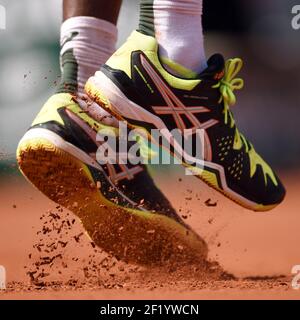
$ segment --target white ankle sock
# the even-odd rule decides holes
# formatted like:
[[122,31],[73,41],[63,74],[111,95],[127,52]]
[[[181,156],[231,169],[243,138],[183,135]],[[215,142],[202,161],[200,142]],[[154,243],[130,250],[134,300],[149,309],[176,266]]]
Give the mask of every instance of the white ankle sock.
[[65,21],[61,27],[61,54],[60,52],[62,75],[62,84],[67,87],[71,82],[71,87],[78,87],[74,90],[82,93],[86,81],[91,76],[101,67],[112,54],[115,50],[117,38],[117,27],[113,24],[104,20],[92,17],[78,16],[80,17],[73,17]]
[[207,65],[205,56],[202,23],[202,0],[154,0],[153,3],[155,36],[158,41],[160,48],[160,55],[163,59],[163,62],[170,66],[166,61],[170,60],[196,73],[199,73],[205,69]]

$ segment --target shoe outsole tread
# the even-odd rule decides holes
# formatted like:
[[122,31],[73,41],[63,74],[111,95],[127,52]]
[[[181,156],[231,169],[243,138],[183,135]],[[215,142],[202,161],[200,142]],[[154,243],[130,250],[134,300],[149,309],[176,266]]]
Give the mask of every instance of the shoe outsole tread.
[[17,151],[17,158],[20,169],[24,175],[33,185],[54,202],[71,211],[79,218],[88,235],[95,244],[107,252],[124,261],[141,265],[162,265],[167,263],[178,264],[202,263],[206,259],[208,250],[206,243],[192,231],[188,230],[168,217],[161,215],[123,208],[113,204],[104,198],[89,174],[89,170],[87,166],[75,157],[60,149],[45,139],[37,138],[21,142]]

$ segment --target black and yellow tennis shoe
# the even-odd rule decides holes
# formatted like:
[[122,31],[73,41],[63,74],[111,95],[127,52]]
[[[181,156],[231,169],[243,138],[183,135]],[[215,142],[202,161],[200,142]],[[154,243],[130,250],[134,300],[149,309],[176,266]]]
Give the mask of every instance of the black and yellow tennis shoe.
[[96,114],[100,115],[99,106],[91,104],[85,100],[79,99],[68,93],[58,93],[51,97],[42,109],[34,121],[31,127],[21,140],[17,150],[17,158],[20,169],[24,175],[29,181],[49,198],[60,205],[70,210],[79,217],[90,238],[99,246],[108,252],[123,260],[144,265],[159,264],[170,260],[190,263],[200,261],[206,258],[207,252],[207,247],[204,241],[188,226],[180,218],[169,202],[155,185],[144,165],[116,164],[99,164],[96,159],[96,153],[101,142],[97,141],[97,134],[101,128],[116,134],[118,129],[103,124],[103,118],[97,119]]
[[[204,151],[202,159],[194,159],[202,164],[202,169],[198,172],[189,161],[183,161],[184,165],[189,168],[196,176],[232,200],[246,208],[256,211],[266,211],[273,208],[283,201],[285,194],[285,190],[279,179],[270,167],[255,150],[252,144],[241,134],[236,126],[230,107],[236,103],[235,90],[242,89],[244,83],[242,79],[236,77],[242,66],[242,59],[231,59],[225,62],[223,57],[217,53],[209,59],[207,69],[195,77],[188,79],[172,75],[164,67],[158,55],[158,45],[156,39],[135,31],[128,40],[87,83],[85,89],[90,98],[119,119],[127,121],[128,125],[133,128],[143,127],[150,137],[151,129],[160,129],[167,139],[173,129],[179,129],[183,132],[188,129],[195,133],[197,128],[204,131]],[[173,143],[169,151],[174,155],[183,153],[180,145]]]

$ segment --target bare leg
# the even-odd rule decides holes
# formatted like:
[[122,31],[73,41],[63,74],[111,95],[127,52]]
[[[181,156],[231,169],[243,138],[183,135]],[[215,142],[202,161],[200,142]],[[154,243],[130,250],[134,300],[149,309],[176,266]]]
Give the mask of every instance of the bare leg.
[[110,22],[116,24],[118,17],[122,0],[63,0],[63,17],[64,21],[72,17],[81,16],[90,16],[105,20]]

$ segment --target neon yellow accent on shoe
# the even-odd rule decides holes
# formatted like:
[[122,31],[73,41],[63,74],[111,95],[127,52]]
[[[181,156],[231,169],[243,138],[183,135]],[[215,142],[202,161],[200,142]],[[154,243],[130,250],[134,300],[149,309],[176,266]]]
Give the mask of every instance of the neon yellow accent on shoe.
[[203,169],[201,174],[201,178],[207,183],[211,186],[213,186],[215,189],[220,190],[220,189],[217,178],[215,174],[204,169]]
[[63,125],[64,123],[57,110],[63,107],[74,105],[75,103],[76,102],[72,101],[72,97],[73,96],[68,93],[60,93],[52,96],[45,104],[37,116],[32,124],[32,126],[39,124],[45,123],[49,121],[55,121]]
[[61,108],[66,108],[76,114],[80,118],[84,121],[93,129],[98,132],[100,130],[103,135],[113,136],[117,137],[119,133],[119,129],[109,126],[103,124],[98,122],[92,118],[82,110],[71,94],[67,93],[59,93],[52,96],[45,104],[37,116],[32,124],[32,126],[49,122],[50,121],[55,121],[62,125],[64,125],[63,119],[62,119],[57,111]]
[[267,184],[267,176],[269,176],[276,187],[277,185],[278,187],[278,183],[273,171],[267,163],[263,160],[259,154],[257,154],[253,146],[252,146],[251,150],[248,152],[250,161],[250,173],[251,177],[253,177],[259,165],[261,166],[263,171],[265,183],[266,186]]
[[134,31],[123,46],[113,54],[106,64],[112,68],[124,71],[131,79],[131,56],[132,52],[137,51],[143,51],[146,56],[157,69],[163,78],[174,88],[190,91],[194,89],[202,80],[198,80],[182,79],[172,75],[163,67],[159,57],[158,56],[158,44],[155,38],[148,36],[136,31]]
[[182,77],[186,79],[194,79],[197,77],[197,73],[165,57],[160,57],[161,62],[168,68],[170,69],[171,73],[177,75]]
[[154,93],[154,90],[153,89],[145,77],[140,70],[135,64],[134,66],[135,70],[137,71],[140,76],[147,86],[151,93]]

